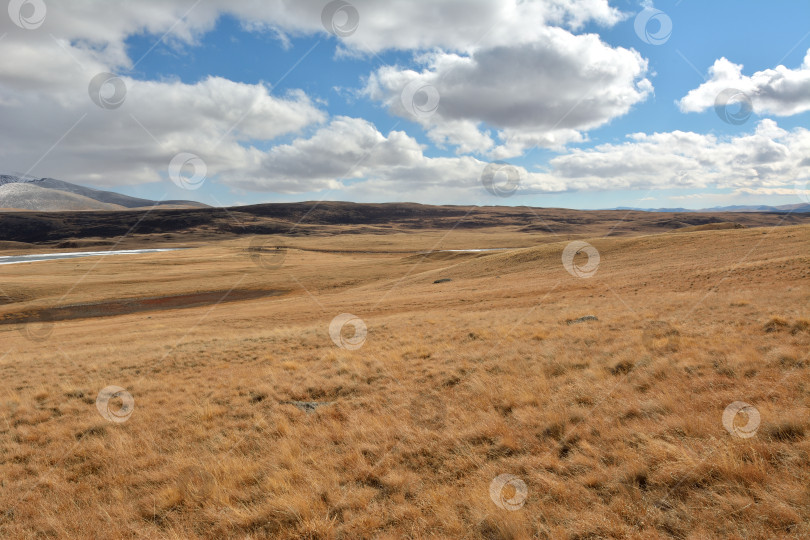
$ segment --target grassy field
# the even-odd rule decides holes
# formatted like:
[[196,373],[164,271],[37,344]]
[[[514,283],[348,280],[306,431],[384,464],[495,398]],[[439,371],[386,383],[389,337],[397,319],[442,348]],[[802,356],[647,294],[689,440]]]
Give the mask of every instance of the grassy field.
[[[785,227],[708,230],[617,238],[574,238],[506,228],[228,239],[183,251],[0,266],[0,356],[0,538],[695,538],[810,538],[810,225]],[[512,247],[500,252],[419,254],[419,250]],[[58,320],[86,305],[92,317]],[[123,314],[103,316],[113,300]]]

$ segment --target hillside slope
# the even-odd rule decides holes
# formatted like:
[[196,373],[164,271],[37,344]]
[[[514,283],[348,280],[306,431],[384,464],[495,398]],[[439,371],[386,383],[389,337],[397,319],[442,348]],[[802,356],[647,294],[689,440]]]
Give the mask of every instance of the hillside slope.
[[[33,186],[61,193],[68,193],[84,197],[95,201],[114,206],[99,206],[87,209],[106,209],[111,210],[144,208],[156,206],[191,208],[207,208],[211,206],[199,202],[186,200],[173,200],[157,201],[125,195],[119,193],[91,188],[52,178],[40,178],[23,175],[0,175],[0,187],[10,185]],[[36,207],[37,201],[21,202],[22,206],[11,207],[45,211],[66,211],[78,209],[70,206],[64,207],[57,207],[56,202],[61,199],[52,196],[49,208]],[[19,191],[17,195],[19,201],[23,201],[26,193],[34,194],[34,192]],[[9,206],[0,204],[0,208]]]
[[244,235],[278,234],[287,236],[324,235],[367,232],[377,234],[386,234],[394,231],[409,232],[428,229],[443,230],[490,230],[506,226],[512,231],[530,234],[571,237],[594,236],[631,236],[683,229],[687,227],[733,223],[743,227],[759,227],[810,223],[810,213],[661,213],[626,211],[584,211],[552,208],[435,206],[408,203],[368,204],[341,202],[300,203],[280,203],[224,208],[135,211],[57,213],[35,212],[0,214],[0,241],[38,243],[87,238],[112,238],[127,235],[128,244],[147,241],[150,245],[168,233],[183,234],[186,242]]
[[124,208],[133,208],[148,207],[156,205],[161,206],[182,206],[192,208],[204,208],[209,206],[195,201],[181,200],[177,200],[155,201],[148,199],[133,197],[109,191],[103,191],[51,178],[43,178],[34,182],[39,186],[55,190],[77,194],[102,202],[117,205]]
[[0,186],[0,208],[45,211],[76,211],[99,210],[122,210],[122,206],[98,201],[78,194],[44,188],[32,183],[11,183]]

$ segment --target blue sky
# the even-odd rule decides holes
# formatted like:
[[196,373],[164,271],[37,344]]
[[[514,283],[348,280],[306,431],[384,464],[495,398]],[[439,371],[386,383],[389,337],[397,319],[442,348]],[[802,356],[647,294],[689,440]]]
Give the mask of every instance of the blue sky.
[[[305,200],[405,201],[458,204],[496,204],[591,208],[623,206],[697,208],[731,204],[795,204],[807,200],[810,99],[810,3],[793,1],[664,1],[660,2],[548,0],[520,5],[496,1],[413,3],[342,2],[338,7],[359,17],[357,28],[343,37],[330,34],[320,16],[333,2],[257,7],[248,2],[110,2],[85,11],[43,0],[30,0],[28,29],[13,20],[0,26],[0,108],[15,132],[3,144],[4,170],[58,178],[153,199],[194,199],[216,205]],[[94,73],[109,73],[127,89],[120,106],[96,107],[87,98],[87,82]],[[487,164],[498,161],[519,177],[516,191],[488,193],[480,181]],[[722,121],[713,104],[724,89],[735,89],[735,100],[750,101],[752,113],[738,124]],[[436,94],[436,109],[414,117],[402,95],[410,85]],[[639,17],[654,16],[644,28],[653,37],[668,20],[673,31],[653,45],[637,32]],[[205,171],[168,164],[177,154],[197,156]],[[28,66],[39,57],[43,67],[33,72]],[[42,20],[30,19],[44,5]]]

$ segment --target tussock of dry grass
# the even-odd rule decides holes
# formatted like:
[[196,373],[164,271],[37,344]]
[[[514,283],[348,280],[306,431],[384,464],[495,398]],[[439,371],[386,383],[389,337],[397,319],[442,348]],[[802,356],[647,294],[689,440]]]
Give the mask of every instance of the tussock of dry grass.
[[[726,230],[626,239],[592,239],[603,261],[591,279],[575,279],[559,263],[564,241],[507,253],[418,260],[409,255],[342,255],[291,251],[278,272],[255,267],[234,242],[185,253],[178,259],[147,255],[128,266],[116,259],[99,265],[77,296],[86,300],[228,288],[236,282],[295,291],[287,296],[198,308],[56,323],[49,339],[33,343],[14,330],[3,329],[0,369],[0,533],[3,537],[240,538],[764,538],[810,536],[810,427],[807,226],[765,231],[770,238],[757,245],[764,230]],[[43,306],[52,305],[89,262],[4,268],[4,279]],[[331,319],[350,312],[365,320],[369,338],[356,352],[337,348],[327,332]],[[125,388],[136,400],[133,415],[124,423],[107,422],[96,409],[97,392],[110,384]],[[733,437],[722,423],[724,408],[738,400],[755,406],[762,420],[753,438]],[[489,496],[490,482],[504,472],[521,479],[528,489],[522,508],[501,510]],[[324,402],[309,414],[288,402]],[[367,247],[391,238],[356,238]],[[460,233],[469,246],[475,246],[476,233]],[[592,314],[599,318],[575,324],[565,322]],[[156,271],[172,261],[166,276]]]

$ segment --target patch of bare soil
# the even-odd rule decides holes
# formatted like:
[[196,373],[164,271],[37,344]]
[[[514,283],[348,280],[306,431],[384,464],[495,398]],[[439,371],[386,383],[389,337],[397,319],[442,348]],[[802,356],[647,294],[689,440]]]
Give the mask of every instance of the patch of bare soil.
[[179,295],[107,300],[102,302],[84,303],[40,309],[29,309],[0,315],[0,325],[23,324],[30,322],[57,321],[105,317],[160,310],[192,308],[223,303],[257,299],[286,294],[288,290],[239,289],[235,290],[210,291]]

